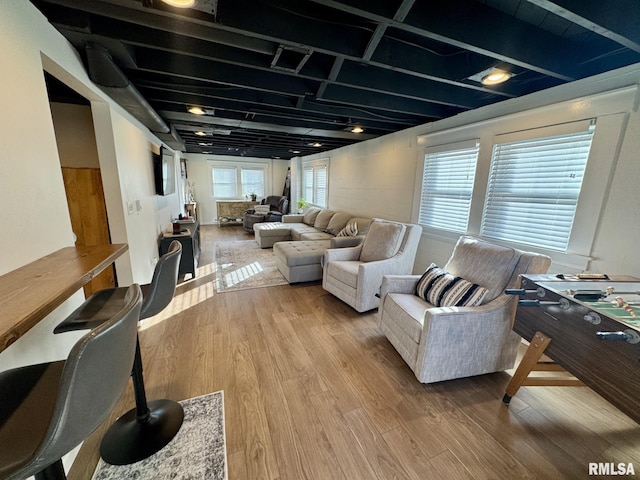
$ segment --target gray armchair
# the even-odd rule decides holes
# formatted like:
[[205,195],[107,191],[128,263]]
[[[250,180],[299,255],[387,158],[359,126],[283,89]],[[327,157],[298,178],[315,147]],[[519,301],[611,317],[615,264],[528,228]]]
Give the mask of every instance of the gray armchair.
[[484,303],[479,306],[454,306],[436,307],[415,294],[421,275],[385,276],[381,286],[378,320],[379,328],[413,371],[417,379],[424,384],[505,370],[513,367],[521,338],[511,330],[518,298],[504,293],[504,289],[519,287],[519,275],[526,273],[546,273],[551,261],[547,256],[492,244],[483,240],[463,235],[458,241],[451,257],[443,269],[451,274],[487,288]]
[[245,212],[243,219],[243,228],[248,233],[253,233],[253,224],[257,223],[281,221],[283,215],[289,213],[289,199],[285,196],[268,196],[260,201],[260,205],[265,205],[269,206],[269,211],[266,213],[260,213],[255,211],[255,209],[250,209]]
[[380,301],[376,295],[380,287],[383,275],[411,273],[422,229],[419,225],[405,224],[378,219],[374,219],[366,236],[360,245],[351,248],[329,249],[325,251],[323,259],[323,288],[354,308],[357,312],[363,312],[376,308]]

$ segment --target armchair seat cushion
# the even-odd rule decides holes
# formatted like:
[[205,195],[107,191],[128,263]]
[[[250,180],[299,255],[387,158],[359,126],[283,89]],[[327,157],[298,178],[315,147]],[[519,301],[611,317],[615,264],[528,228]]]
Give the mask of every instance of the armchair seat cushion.
[[384,305],[385,313],[395,319],[397,327],[407,334],[412,341],[417,345],[420,341],[422,333],[424,317],[426,310],[433,307],[418,297],[399,293],[391,293],[387,296],[387,300]]
[[335,262],[331,262],[326,266],[328,275],[334,279],[354,289],[357,287],[358,274],[360,261],[337,261]]

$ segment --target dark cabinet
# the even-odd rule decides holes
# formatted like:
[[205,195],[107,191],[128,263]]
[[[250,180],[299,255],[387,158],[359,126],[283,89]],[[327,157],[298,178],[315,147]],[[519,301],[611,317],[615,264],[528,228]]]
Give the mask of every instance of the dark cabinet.
[[182,275],[189,273],[195,278],[200,254],[200,227],[199,222],[182,224],[182,228],[188,230],[179,234],[163,233],[160,243],[160,253],[161,255],[167,252],[172,241],[177,239],[182,245],[182,253],[179,268],[179,274]]

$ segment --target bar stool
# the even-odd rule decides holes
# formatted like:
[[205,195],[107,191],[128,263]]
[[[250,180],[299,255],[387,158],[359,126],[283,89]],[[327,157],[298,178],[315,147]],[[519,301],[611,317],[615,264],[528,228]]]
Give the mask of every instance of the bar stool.
[[[144,459],[159,451],[171,441],[180,429],[184,418],[183,407],[177,402],[166,399],[147,402],[143,376],[143,369],[139,343],[136,339],[136,349],[131,371],[136,407],[122,415],[108,430],[102,440],[100,448],[101,457],[108,463],[115,465],[131,464]],[[168,250],[159,260],[155,268],[151,283],[141,286],[143,297],[140,320],[146,319],[159,313],[170,303],[175,293],[182,247],[181,242],[173,241]],[[122,304],[127,287],[104,289],[95,293],[80,307],[54,329],[54,334],[92,328],[108,319],[112,311]]]
[[8,480],[21,480],[34,475],[37,480],[47,480],[66,479],[61,458],[78,445],[103,422],[115,406],[125,389],[135,353],[137,327],[142,300],[142,294],[138,285],[132,285],[127,291],[124,306],[109,319],[82,337],[73,347],[66,361],[58,361],[16,368],[0,373],[0,465],[0,478]]

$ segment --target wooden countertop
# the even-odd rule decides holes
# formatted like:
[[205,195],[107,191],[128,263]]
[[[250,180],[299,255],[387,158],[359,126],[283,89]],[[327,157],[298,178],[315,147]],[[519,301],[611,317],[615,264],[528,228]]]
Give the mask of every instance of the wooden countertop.
[[0,353],[103,270],[128,249],[127,244],[110,244],[106,245],[64,248],[15,270],[0,276]]

